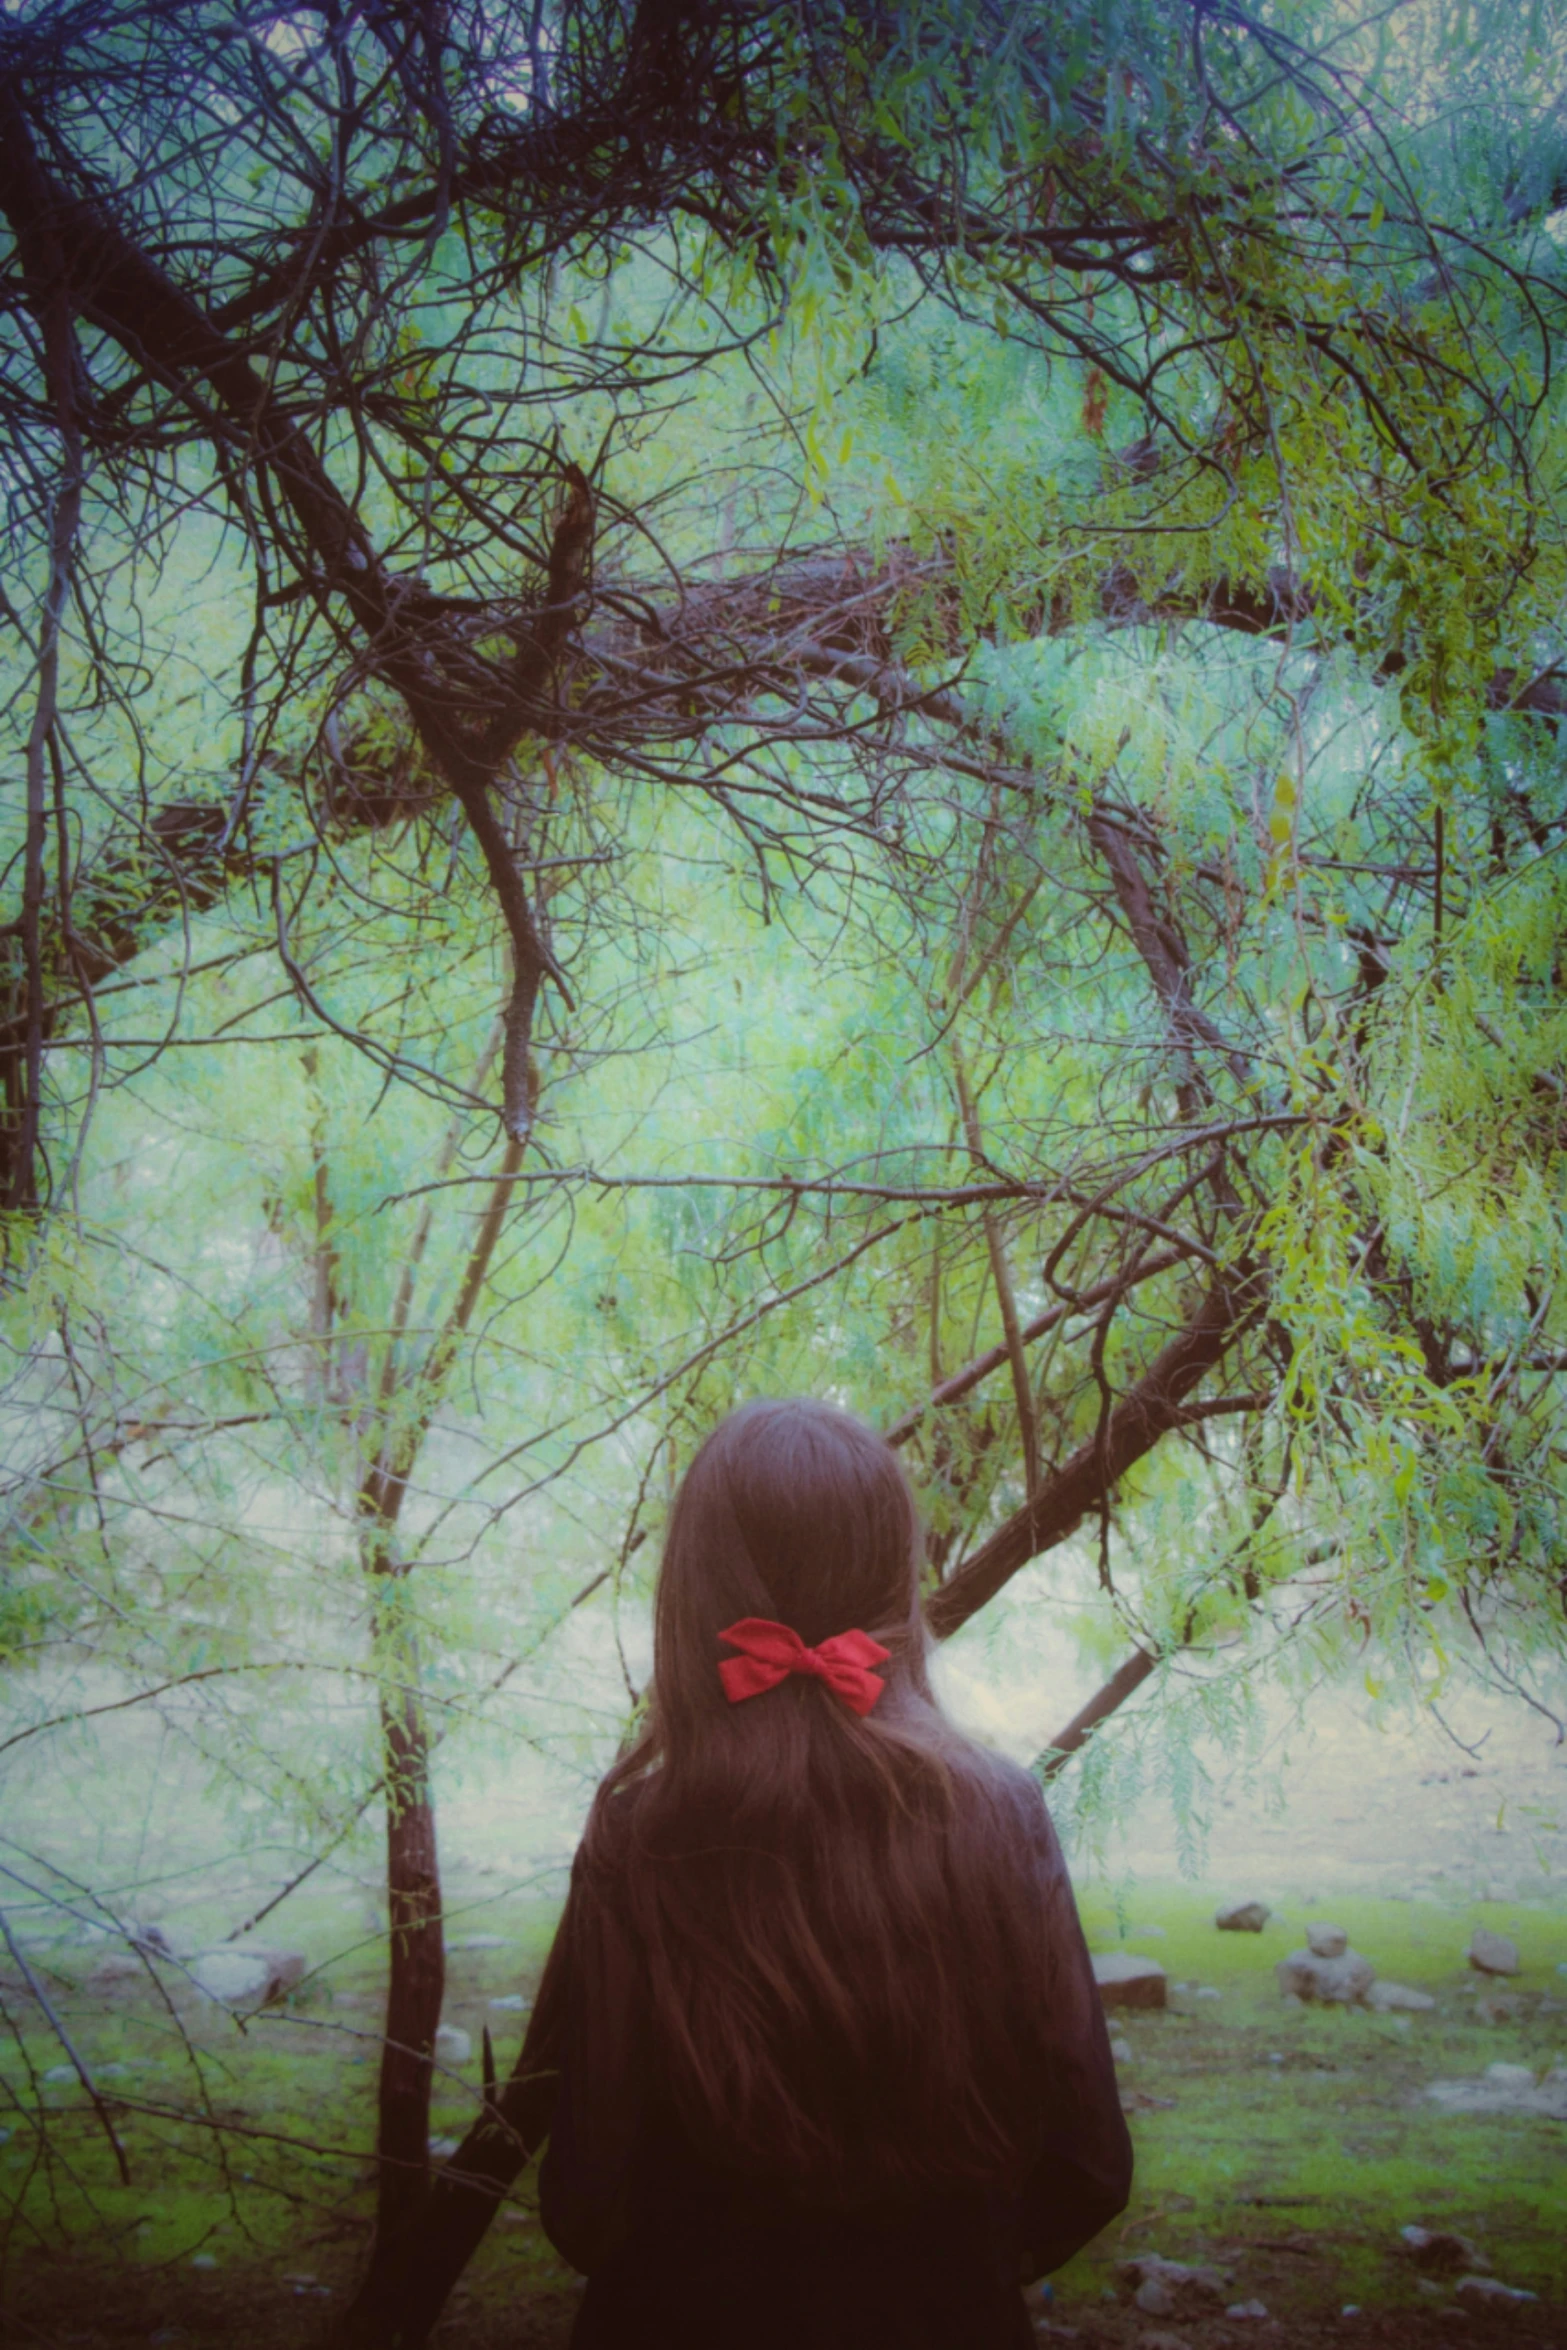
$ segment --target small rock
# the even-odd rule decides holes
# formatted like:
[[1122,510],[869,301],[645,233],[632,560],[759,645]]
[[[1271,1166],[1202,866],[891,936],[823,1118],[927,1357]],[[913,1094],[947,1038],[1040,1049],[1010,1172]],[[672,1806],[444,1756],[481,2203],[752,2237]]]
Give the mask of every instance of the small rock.
[[1157,2328],[1142,2332],[1138,2337],[1138,2350],[1191,2350],[1186,2337],[1167,2329]]
[[1210,2266],[1195,2266],[1168,2260],[1154,2253],[1116,2261],[1115,2270],[1117,2288],[1123,2297],[1130,2295],[1136,2307],[1153,2316],[1194,2315],[1222,2300],[1231,2280],[1229,2273]]
[[1155,1960],[1129,1952],[1093,1953],[1091,1962],[1103,2005],[1147,2009],[1164,2009],[1167,2003],[1167,1978],[1164,1969]]
[[516,2013],[528,2012],[530,2003],[520,1992],[492,1997],[488,2003],[490,2009],[503,2012]]
[[242,1949],[228,1945],[198,1953],[191,1963],[191,1980],[212,2000],[236,2009],[251,2009],[280,1999],[301,1981],[309,1965],[303,1952],[260,1948]]
[[1215,1915],[1215,1925],[1220,1931],[1261,1933],[1271,1914],[1268,1904],[1256,1900],[1247,1900],[1221,1909]]
[[1295,1952],[1277,1962],[1274,1970],[1281,1994],[1309,2002],[1349,2005],[1364,2001],[1375,1980],[1375,1970],[1367,1959],[1347,1947],[1337,1956],[1326,1956],[1308,1949]]
[[215,2255],[203,2252],[193,2255],[190,2261],[190,2266],[194,2269],[209,2271],[216,2270],[220,2264]]
[[1324,1922],[1314,1922],[1307,1925],[1307,1944],[1312,1955],[1324,1959],[1335,1959],[1344,1955],[1348,1947],[1348,1933],[1339,1926]]
[[1450,2114],[1531,2114],[1567,2122],[1567,2072],[1553,2071],[1537,2086],[1529,2067],[1513,2065],[1490,2066],[1482,2079],[1442,2080],[1429,2083],[1424,2096]]
[[455,1952],[479,1952],[506,1948],[506,1938],[497,1934],[477,1933],[455,1940],[449,1947]]
[[472,2057],[472,2043],[470,2034],[461,2028],[443,2023],[437,2028],[434,2038],[434,2052],[437,2062],[452,2066],[464,2064]]
[[1355,2304],[1346,2304],[1341,2306],[1340,2317],[1344,2319],[1349,2319],[1357,2317],[1361,2314],[1361,2305]]
[[1417,2224],[1409,2224],[1400,2229],[1401,2239],[1410,2258],[1420,2270],[1438,2274],[1489,2270],[1490,2262],[1469,2239],[1455,2232],[1429,2229]]
[[1488,1928],[1478,1926],[1472,1934],[1467,1954],[1470,1967],[1486,1974],[1512,1976],[1519,1972],[1519,1956],[1516,1944],[1507,1937]]
[[1455,2296],[1460,2303],[1471,2310],[1504,2314],[1536,2301],[1538,2297],[1531,2291],[1510,2287],[1493,2277],[1484,2275],[1467,2275],[1459,2278],[1454,2288]]
[[1222,1997],[1222,1993],[1219,1987],[1200,1985],[1196,1989],[1195,1996],[1199,1999],[1216,2000]]
[[1376,1980],[1366,1994],[1366,2004],[1375,2011],[1405,2013],[1433,2011],[1437,2003],[1434,1996],[1414,1988],[1385,1980]]
[[1509,2024],[1517,2021],[1522,2011],[1519,1999],[1514,1995],[1503,1993],[1493,1993],[1479,1998],[1475,2005],[1475,2017],[1477,2021],[1491,2025]]
[[1269,2315],[1267,2305],[1258,2298],[1226,2305],[1225,2314],[1228,2318],[1238,2320],[1266,2320]]
[[446,2161],[457,2152],[460,2142],[457,2138],[446,2136],[429,2139],[428,2144],[429,2157],[435,2161]]
[[1129,2063],[1133,2061],[1134,2053],[1132,2046],[1125,2038],[1119,2035],[1112,2035],[1109,2042],[1111,2057],[1117,2063]]
[[75,2067],[69,2064],[59,2064],[47,2069],[41,2076],[43,2083],[47,2085],[57,2085],[73,2082],[78,2078]]

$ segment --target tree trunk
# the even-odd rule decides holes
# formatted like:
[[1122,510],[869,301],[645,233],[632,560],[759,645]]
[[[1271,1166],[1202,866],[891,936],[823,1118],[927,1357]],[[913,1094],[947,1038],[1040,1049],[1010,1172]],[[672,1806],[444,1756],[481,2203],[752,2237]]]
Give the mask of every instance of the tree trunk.
[[418,1644],[406,1620],[407,1582],[382,1564],[375,1643],[381,1683],[380,1714],[385,1771],[389,1924],[387,2004],[378,2099],[378,2189],[372,2270],[384,2263],[422,2206],[428,2191],[428,2143],[434,2043],[444,1998],[444,1946],[437,1840],[429,1773],[430,1735],[420,1687]]

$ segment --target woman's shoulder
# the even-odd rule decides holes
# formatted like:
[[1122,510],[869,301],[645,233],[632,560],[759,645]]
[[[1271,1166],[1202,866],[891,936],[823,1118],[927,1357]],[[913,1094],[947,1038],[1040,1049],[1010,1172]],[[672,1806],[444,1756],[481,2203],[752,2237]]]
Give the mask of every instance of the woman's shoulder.
[[969,1749],[964,1773],[972,1800],[982,1803],[997,1831],[1051,1874],[1065,1867],[1041,1782],[1034,1772],[991,1749],[976,1747]]

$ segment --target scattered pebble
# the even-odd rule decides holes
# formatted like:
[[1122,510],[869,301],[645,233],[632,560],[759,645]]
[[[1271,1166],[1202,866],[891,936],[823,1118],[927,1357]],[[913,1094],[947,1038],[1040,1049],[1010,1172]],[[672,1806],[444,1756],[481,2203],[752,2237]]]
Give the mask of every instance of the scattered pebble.
[[1226,2306],[1225,2315],[1229,2318],[1237,2320],[1266,2320],[1269,2315],[1268,2307],[1259,2299],[1251,2299]]
[[1223,1931],[1260,1933],[1271,1915],[1268,1904],[1252,1898],[1220,1909],[1215,1916],[1216,1929]]
[[443,2024],[437,2028],[434,2038],[434,2054],[437,2062],[449,2066],[460,2065],[470,2060],[472,2052],[472,2042],[470,2034],[459,2027]]
[[1216,2000],[1222,1997],[1222,1993],[1219,1987],[1200,1985],[1196,1989],[1195,1996],[1200,1999]]
[[1307,1945],[1312,1955],[1318,1958],[1331,1960],[1341,1958],[1348,1949],[1348,1934],[1342,1927],[1323,1921],[1316,1921],[1307,1925]]
[[1130,2043],[1121,2036],[1113,2036],[1109,2044],[1112,2059],[1117,2063],[1129,2063],[1133,2061],[1134,2052]]
[[210,2253],[200,2252],[192,2256],[189,2265],[194,2269],[209,2271],[217,2270],[220,2264],[216,2256]]
[[507,1946],[505,1937],[489,1933],[476,1933],[455,1940],[450,1946],[453,1951],[478,1952],[500,1949]]
[[514,2013],[528,2012],[531,2004],[520,1992],[492,1997],[487,2004],[493,2010]]
[[457,2138],[448,2136],[429,2139],[428,2150],[431,2160],[446,2161],[457,2152],[460,2142]]

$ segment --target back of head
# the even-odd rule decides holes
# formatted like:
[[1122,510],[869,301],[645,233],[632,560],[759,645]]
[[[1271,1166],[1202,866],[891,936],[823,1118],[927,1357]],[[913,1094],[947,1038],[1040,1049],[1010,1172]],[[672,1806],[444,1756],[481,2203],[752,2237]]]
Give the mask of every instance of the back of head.
[[[647,1961],[654,2033],[664,2086],[692,2142],[710,2156],[837,2201],[1004,2175],[1027,2159],[1042,2111],[1049,1939],[1020,1825],[1019,1776],[974,1749],[945,1722],[929,1690],[919,1598],[917,1512],[897,1454],[858,1420],[828,1404],[801,1399],[750,1403],[722,1423],[691,1462],[672,1512],[656,1600],[654,1694],[648,1730],[601,1789],[586,1839],[587,1860],[610,1871]],[[886,1648],[881,1697],[863,1718],[820,1679],[797,1673],[744,1702],[731,1702],[719,1674],[724,1629],[750,1616],[785,1624],[810,1648],[852,1629]]]

